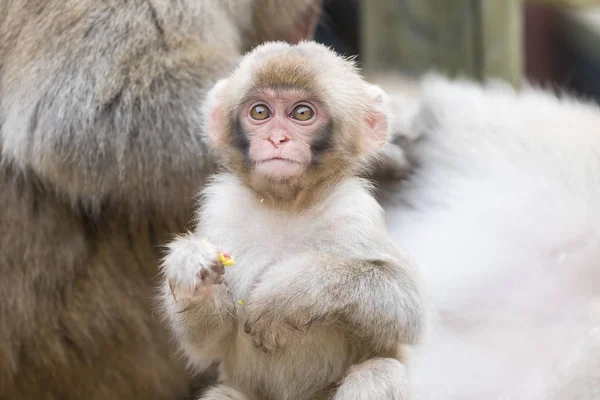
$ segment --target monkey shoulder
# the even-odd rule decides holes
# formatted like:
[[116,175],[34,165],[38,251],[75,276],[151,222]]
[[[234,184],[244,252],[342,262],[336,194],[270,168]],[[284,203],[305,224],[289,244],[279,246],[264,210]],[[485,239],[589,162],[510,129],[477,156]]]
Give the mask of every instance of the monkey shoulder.
[[341,220],[361,222],[364,224],[384,224],[384,210],[377,201],[372,193],[372,185],[366,180],[356,177],[343,180],[339,183],[325,200],[323,205],[325,214],[329,220]]
[[365,180],[358,178],[350,178],[340,181],[323,203],[319,212],[311,216],[314,229],[317,234],[314,239],[318,246],[327,249],[331,249],[343,256],[356,257],[361,258],[377,250],[387,252],[391,251],[391,239],[386,225],[384,211],[371,192],[371,185]]

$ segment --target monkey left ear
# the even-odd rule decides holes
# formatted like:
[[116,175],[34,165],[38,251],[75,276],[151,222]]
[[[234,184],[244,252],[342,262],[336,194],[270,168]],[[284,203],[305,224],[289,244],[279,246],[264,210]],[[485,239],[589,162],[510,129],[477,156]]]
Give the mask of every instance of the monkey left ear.
[[223,91],[227,83],[227,79],[222,79],[217,82],[208,93],[206,98],[205,105],[207,112],[207,119],[208,119],[206,127],[207,135],[212,146],[218,145],[221,141],[223,137],[222,131],[224,127],[222,125],[223,99]]
[[375,152],[387,142],[390,131],[390,100],[388,95],[377,85],[368,84],[369,104],[369,108],[365,122],[367,127],[366,137],[367,153]]

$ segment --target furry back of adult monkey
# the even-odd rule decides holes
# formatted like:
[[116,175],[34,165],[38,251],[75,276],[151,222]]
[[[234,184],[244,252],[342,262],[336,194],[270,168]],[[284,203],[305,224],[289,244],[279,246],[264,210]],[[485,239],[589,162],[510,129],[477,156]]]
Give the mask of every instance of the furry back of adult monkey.
[[195,192],[212,164],[199,123],[205,92],[224,74],[228,73],[241,54],[252,46],[268,39],[298,40],[310,36],[319,13],[319,0],[282,1],[272,0],[95,1],[19,0],[0,2],[0,227],[0,399],[182,399],[190,393],[190,378],[173,355],[169,340],[152,313],[151,299],[160,245],[187,226]]
[[519,90],[500,84],[481,85],[472,82],[452,81],[432,76],[424,80],[406,126],[419,140],[414,143],[411,156],[417,165],[407,182],[393,184],[390,192],[382,191],[390,230],[419,265],[440,318],[411,363],[411,384],[415,400],[516,399],[563,400],[600,398],[600,161],[600,110],[596,104],[526,86]]

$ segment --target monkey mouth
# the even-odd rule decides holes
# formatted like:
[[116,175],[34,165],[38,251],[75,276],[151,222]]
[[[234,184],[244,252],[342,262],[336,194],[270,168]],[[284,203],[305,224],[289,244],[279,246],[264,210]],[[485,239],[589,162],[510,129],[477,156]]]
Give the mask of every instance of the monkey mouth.
[[290,163],[301,164],[301,163],[295,160],[287,158],[281,157],[270,157],[272,158],[263,159],[257,162],[257,164],[265,163],[270,162],[277,161],[281,161]]

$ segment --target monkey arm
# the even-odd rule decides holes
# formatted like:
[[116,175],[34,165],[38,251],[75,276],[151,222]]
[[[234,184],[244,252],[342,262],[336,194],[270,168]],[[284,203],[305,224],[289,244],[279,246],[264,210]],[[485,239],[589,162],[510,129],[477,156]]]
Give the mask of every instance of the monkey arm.
[[197,235],[188,233],[169,244],[169,251],[163,262],[162,266],[165,278],[161,288],[161,302],[165,316],[169,323],[182,351],[199,371],[203,370],[219,359],[227,347],[223,343],[234,330],[234,305],[228,294],[227,286],[222,281],[221,275],[223,266],[219,268],[214,262],[217,258],[217,249]]
[[248,322],[246,328],[248,333],[260,331],[263,326],[271,326],[273,321],[282,322],[291,327],[291,331],[305,331],[312,324],[319,321],[340,324],[359,338],[370,341],[375,352],[382,353],[394,353],[401,344],[416,343],[424,331],[426,310],[417,282],[411,275],[406,262],[397,257],[390,256],[368,259],[351,258],[327,252],[316,252],[299,256],[268,271],[262,282],[253,291],[248,302]]
[[222,285],[215,285],[209,295],[198,296],[187,298],[175,299],[171,293],[169,285],[165,282],[162,288],[163,305],[165,314],[180,348],[191,364],[199,372],[203,371],[213,363],[221,358],[228,346],[224,344],[229,338],[233,331],[233,319],[231,315],[233,305],[228,296],[226,287]]
[[[350,259],[342,257],[331,257],[328,265],[321,265],[325,291],[332,299],[337,306],[334,311],[336,316],[350,328],[354,334],[363,339],[370,340],[376,351],[394,351],[401,344],[413,344],[419,341],[424,331],[426,310],[417,282],[411,275],[404,260],[378,259]],[[331,269],[331,265],[337,266]]]

